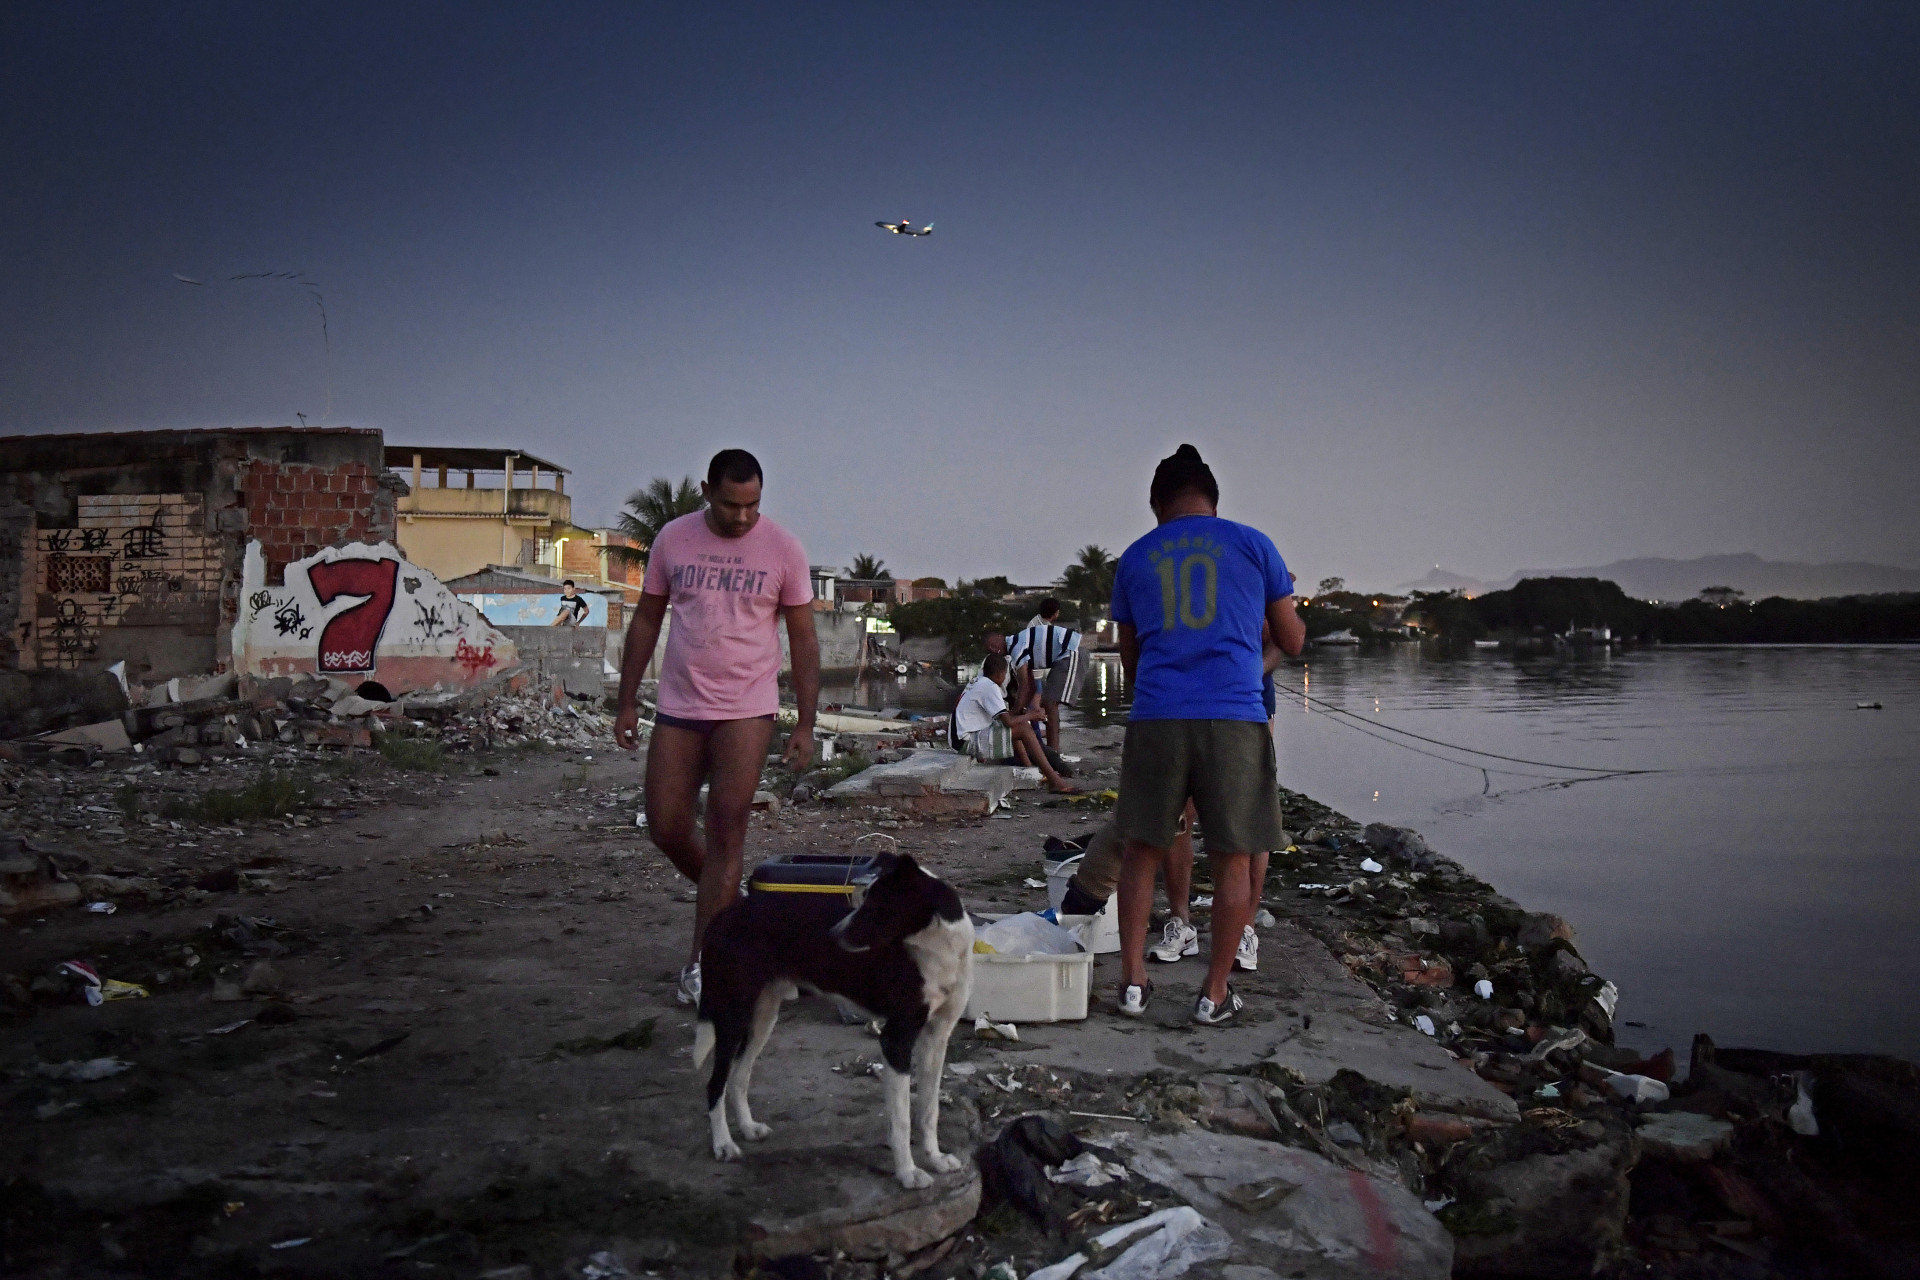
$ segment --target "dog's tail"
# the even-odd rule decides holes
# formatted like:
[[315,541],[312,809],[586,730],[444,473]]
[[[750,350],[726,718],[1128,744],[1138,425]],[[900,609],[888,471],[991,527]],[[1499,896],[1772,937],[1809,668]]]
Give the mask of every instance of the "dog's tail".
[[703,1018],[697,1022],[695,1040],[693,1050],[693,1067],[697,1071],[703,1068],[715,1049],[716,1035],[713,1023]]

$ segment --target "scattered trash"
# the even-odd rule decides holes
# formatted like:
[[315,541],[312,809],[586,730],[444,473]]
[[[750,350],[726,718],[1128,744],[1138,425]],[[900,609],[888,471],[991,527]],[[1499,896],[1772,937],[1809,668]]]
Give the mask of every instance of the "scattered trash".
[[1193,897],[1190,901],[1190,905],[1194,908],[1211,908],[1214,900],[1212,895],[1200,895]]
[[1869,710],[1880,710],[1884,708],[1879,701],[1869,701],[1867,702],[1857,702],[1855,705],[1856,709]]
[[1797,1134],[1808,1137],[1819,1136],[1820,1129],[1814,1110],[1814,1103],[1810,1091],[1815,1081],[1810,1072],[1796,1070],[1792,1075],[1797,1095],[1796,1100],[1788,1110],[1787,1117],[1790,1128]]
[[1011,1261],[1002,1261],[987,1269],[981,1280],[1020,1280],[1018,1272]]
[[1127,1180],[1129,1175],[1124,1165],[1102,1160],[1095,1152],[1088,1150],[1046,1171],[1046,1177],[1053,1183],[1092,1189]]
[[1337,1120],[1327,1124],[1325,1131],[1327,1138],[1337,1145],[1360,1147],[1364,1146],[1364,1138],[1352,1123],[1342,1120]]
[[148,997],[149,993],[145,986],[111,979],[102,979],[94,967],[83,961],[64,961],[56,967],[56,973],[79,979],[81,992],[89,1006],[97,1006],[108,1000]]
[[1475,982],[1473,989],[1476,995],[1483,1000],[1490,1000],[1494,993],[1493,983],[1487,979],[1481,979]]
[[1032,889],[1043,889],[1047,888],[1047,881],[1030,877],[1026,877],[1023,881],[1024,887]]
[[632,1275],[623,1259],[618,1255],[609,1251],[601,1251],[590,1255],[588,1261],[583,1265],[581,1274],[588,1280],[625,1280]]
[[1381,872],[1385,869],[1383,865],[1371,858],[1366,858],[1359,864],[1362,871],[1371,874],[1376,874]]
[[276,1251],[297,1248],[311,1242],[312,1237],[298,1237],[270,1244],[269,1248]]
[[110,901],[98,901],[88,904],[87,910],[91,913],[105,915],[114,914],[117,910],[117,905]]
[[94,1059],[69,1061],[55,1064],[39,1063],[35,1069],[38,1074],[51,1078],[79,1082],[90,1082],[108,1078],[130,1069],[135,1064],[113,1057],[103,1057]]
[[256,1021],[250,1017],[225,1024],[207,1031],[205,1035],[228,1035]]
[[1588,1063],[1582,1070],[1583,1077],[1608,1088],[1618,1096],[1634,1103],[1643,1105],[1667,1101],[1671,1094],[1666,1084],[1643,1075],[1616,1072]]
[[1262,908],[1256,913],[1253,922],[1257,929],[1269,929],[1277,925],[1277,919],[1267,908]]
[[1446,1196],[1438,1199],[1423,1201],[1423,1207],[1430,1213],[1437,1214],[1443,1209],[1455,1202],[1455,1198],[1451,1196]]
[[1020,1040],[1017,1025],[1012,1023],[995,1024],[983,1014],[976,1021],[974,1028],[975,1037],[979,1039],[1015,1041]]
[[[1232,1253],[1233,1241],[1225,1231],[1188,1206],[1159,1210],[1141,1219],[1108,1230],[1095,1237],[1093,1242],[1102,1256],[1124,1242],[1144,1232],[1150,1233],[1127,1248],[1116,1260],[1102,1268],[1086,1273],[1085,1280],[1172,1280],[1198,1263],[1223,1259]],[[1026,1280],[1069,1280],[1089,1259],[1085,1253],[1076,1253],[1061,1261],[1032,1273]],[[991,1269],[982,1280],[996,1280]]]
[[1412,1025],[1423,1034],[1432,1037],[1436,1035],[1436,1027],[1431,1018],[1425,1014],[1418,1014],[1412,1020]]

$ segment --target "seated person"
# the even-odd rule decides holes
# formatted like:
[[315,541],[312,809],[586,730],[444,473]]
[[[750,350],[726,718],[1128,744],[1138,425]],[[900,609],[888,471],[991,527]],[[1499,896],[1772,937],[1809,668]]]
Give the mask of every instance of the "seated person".
[[1029,764],[1039,769],[1051,790],[1061,794],[1076,794],[1078,789],[1066,782],[1050,763],[1032,727],[1032,721],[1045,713],[1026,711],[1015,713],[1008,709],[1003,689],[1010,669],[1005,654],[989,652],[982,666],[982,673],[963,692],[954,710],[955,743],[976,759],[992,764]]

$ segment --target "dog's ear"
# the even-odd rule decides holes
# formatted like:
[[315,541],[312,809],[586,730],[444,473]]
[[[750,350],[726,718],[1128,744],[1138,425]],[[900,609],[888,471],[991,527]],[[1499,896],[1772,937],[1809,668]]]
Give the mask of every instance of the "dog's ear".
[[917,861],[909,854],[900,854],[895,872],[902,875],[906,875],[921,871]]
[[890,852],[885,852],[875,855],[873,864],[876,878],[882,878],[891,874],[900,860],[900,855]]

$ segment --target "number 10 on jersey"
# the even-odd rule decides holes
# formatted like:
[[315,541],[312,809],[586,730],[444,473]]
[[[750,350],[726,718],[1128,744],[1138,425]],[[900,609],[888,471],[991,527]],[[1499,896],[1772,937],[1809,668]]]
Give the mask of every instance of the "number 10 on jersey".
[[1178,624],[1197,631],[1211,627],[1216,615],[1218,567],[1214,557],[1195,551],[1176,561],[1173,556],[1161,557],[1156,564],[1162,590],[1163,628],[1170,631]]

